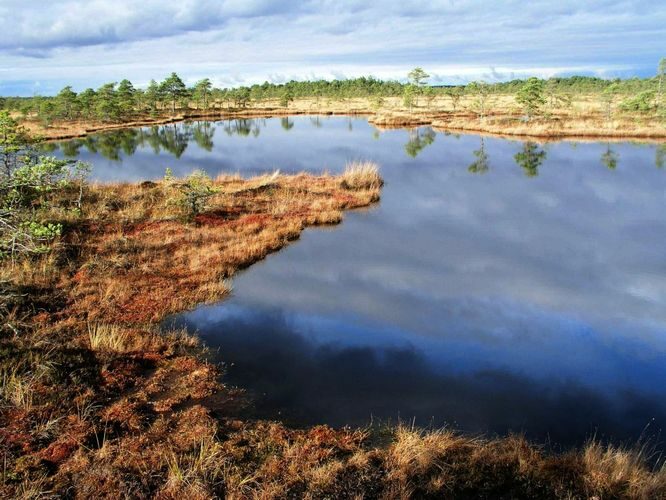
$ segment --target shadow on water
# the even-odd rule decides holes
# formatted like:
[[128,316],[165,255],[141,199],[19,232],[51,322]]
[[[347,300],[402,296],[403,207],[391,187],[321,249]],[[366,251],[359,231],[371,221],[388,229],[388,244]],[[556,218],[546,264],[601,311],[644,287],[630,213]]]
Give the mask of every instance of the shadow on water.
[[[463,431],[496,433],[519,432],[543,442],[547,439],[564,446],[579,444],[592,435],[602,439],[612,437],[614,441],[631,441],[646,424],[645,415],[651,411],[655,422],[666,422],[666,405],[629,390],[608,396],[578,383],[575,379],[541,382],[510,370],[491,367],[471,372],[461,372],[452,367],[435,365],[418,346],[410,343],[395,345],[389,341],[383,346],[347,345],[341,340],[320,343],[313,336],[317,332],[298,330],[298,320],[281,310],[230,306],[222,321],[209,321],[201,315],[181,321],[179,325],[197,331],[211,347],[220,347],[221,356],[227,364],[227,382],[245,387],[254,403],[249,415],[261,418],[279,418],[289,424],[303,426],[324,422],[336,426],[352,425],[365,426],[374,417],[395,422],[402,418],[423,426],[452,426]],[[645,435],[655,434],[654,423]]]

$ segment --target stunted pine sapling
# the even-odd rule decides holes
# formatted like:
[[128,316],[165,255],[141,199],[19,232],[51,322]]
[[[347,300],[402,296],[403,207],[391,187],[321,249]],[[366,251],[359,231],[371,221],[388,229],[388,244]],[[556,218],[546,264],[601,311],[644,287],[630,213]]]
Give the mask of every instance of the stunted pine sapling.
[[546,100],[544,96],[544,82],[536,77],[530,77],[518,91],[516,95],[516,100],[522,107],[526,115],[528,121],[540,112],[542,106],[546,104]]
[[203,170],[196,170],[186,178],[185,182],[179,185],[182,194],[181,203],[187,210],[190,217],[193,217],[204,211],[207,200],[218,192],[213,186],[210,178]]

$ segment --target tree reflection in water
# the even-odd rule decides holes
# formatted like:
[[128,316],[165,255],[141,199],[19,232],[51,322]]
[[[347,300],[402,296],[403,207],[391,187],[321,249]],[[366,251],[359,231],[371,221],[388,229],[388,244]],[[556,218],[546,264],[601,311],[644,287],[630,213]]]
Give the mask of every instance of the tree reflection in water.
[[[128,156],[133,155],[139,147],[149,146],[156,155],[162,152],[167,152],[179,159],[186,150],[191,140],[208,153],[214,149],[215,123],[208,121],[196,121],[159,125],[138,129],[130,129],[114,130],[66,141],[46,143],[40,146],[40,152],[47,153],[60,149],[65,157],[79,157],[82,147],[94,154],[98,154],[110,160],[121,161],[121,154]],[[249,119],[238,119],[224,122],[223,130],[230,136],[250,136],[257,137],[260,133],[261,120]]]
[[610,143],[608,142],[606,150],[601,156],[601,163],[607,167],[608,169],[613,170],[617,168],[619,156],[611,147]]
[[469,165],[468,169],[469,173],[482,174],[486,173],[489,169],[489,165],[488,156],[485,150],[485,143],[483,137],[481,137],[480,146],[478,150],[474,150],[473,154],[476,158],[473,163]]
[[409,139],[404,148],[406,153],[413,158],[417,157],[424,148],[434,143],[437,134],[429,127],[427,128],[420,128],[409,130]]
[[531,177],[537,177],[539,172],[538,169],[546,158],[547,154],[545,150],[541,149],[536,143],[528,141],[524,143],[522,151],[513,156],[517,164],[523,169],[526,176]]

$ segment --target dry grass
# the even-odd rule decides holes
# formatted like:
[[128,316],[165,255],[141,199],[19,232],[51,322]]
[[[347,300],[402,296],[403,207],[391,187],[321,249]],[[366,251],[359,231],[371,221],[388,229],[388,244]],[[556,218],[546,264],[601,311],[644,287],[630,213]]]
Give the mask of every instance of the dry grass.
[[94,325],[88,325],[88,332],[90,347],[94,351],[106,350],[116,352],[125,352],[129,350],[129,346],[131,339],[129,333],[116,325],[96,324]]
[[216,192],[204,212],[191,219],[177,201],[179,181],[90,187],[86,194],[83,220],[71,225],[53,255],[36,262],[2,269],[0,280],[8,305],[0,315],[13,318],[17,329],[0,338],[1,397],[7,404],[0,406],[0,449],[6,462],[0,487],[0,497],[32,498],[47,495],[76,498],[418,498],[665,498],[664,469],[652,470],[641,453],[593,444],[577,453],[549,454],[518,436],[496,439],[471,438],[448,430],[424,431],[405,426],[369,430],[337,429],[321,426],[297,431],[272,422],[233,420],[229,409],[238,403],[237,392],[222,385],[218,367],[206,361],[206,352],[197,339],[183,331],[161,332],[154,324],[169,314],[227,295],[233,273],[289,243],[309,224],[340,222],[343,209],[364,206],[379,198],[381,180],[374,164],[351,164],[341,177],[275,174],[247,180],[224,176],[213,181]]
[[175,116],[166,116],[125,124],[114,124],[71,122],[58,122],[47,128],[35,121],[27,121],[25,125],[31,133],[52,139],[83,136],[97,131],[160,123],[167,123],[188,118],[208,118],[212,119],[284,116],[304,114],[365,115],[369,117],[370,122],[381,128],[410,127],[422,125],[432,125],[445,130],[466,131],[499,135],[550,138],[573,137],[624,138],[664,140],[666,136],[666,122],[653,116],[621,113],[616,105],[610,122],[606,119],[604,105],[599,95],[591,94],[579,94],[571,96],[571,104],[552,108],[546,105],[542,118],[529,123],[523,121],[523,113],[514,96],[507,94],[494,94],[489,97],[483,119],[479,116],[474,102],[476,98],[470,95],[464,96],[454,109],[451,99],[445,96],[438,96],[431,100],[420,99],[416,106],[406,107],[401,97],[387,97],[378,110],[371,98],[326,99],[298,98],[286,108],[281,106],[278,99],[270,99],[252,103],[250,107],[243,109],[218,109],[205,112],[190,110]]
[[277,173],[247,180],[231,177],[217,179],[213,184],[216,194],[209,200],[208,209],[186,224],[188,217],[178,199],[180,192],[177,182],[165,181],[141,187],[137,185],[94,186],[89,194],[92,202],[86,216],[89,220],[87,234],[72,234],[69,238],[83,241],[87,258],[73,278],[71,288],[73,313],[86,315],[89,321],[99,322],[103,318],[111,318],[111,322],[139,324],[157,321],[167,315],[184,310],[195,304],[218,300],[230,292],[229,279],[236,271],[249,265],[297,238],[306,225],[339,223],[342,218],[342,210],[366,205],[378,199],[381,181],[370,165],[353,172],[354,188],[342,186],[339,179],[329,176],[312,177],[307,175],[281,176]]
[[12,368],[4,369],[0,375],[0,398],[4,399],[5,401],[23,409],[28,412],[32,408],[34,395],[34,385],[36,381],[36,377],[29,373],[21,373],[16,366]]
[[666,463],[656,470],[651,470],[645,466],[646,458],[641,450],[628,450],[609,445],[604,445],[596,441],[591,441],[585,448],[583,452],[583,462],[586,470],[585,479],[589,489],[601,498],[619,498],[624,497],[645,500],[666,497]]
[[383,185],[383,181],[379,173],[378,165],[372,162],[364,161],[366,162],[355,162],[347,164],[343,173],[341,184],[343,188],[354,190],[378,190]]
[[[340,178],[327,175],[281,175],[277,172],[247,180],[228,175],[211,182],[215,194],[201,213],[191,216],[181,202],[183,181],[177,179],[138,184],[92,185],[85,191],[82,219],[58,210],[58,199],[52,201],[54,219],[65,221],[66,231],[47,257],[0,266],[1,318],[9,335],[0,338],[0,396],[6,404],[0,406],[0,450],[7,459],[0,496],[32,495],[31,480],[38,491],[77,492],[75,496],[135,496],[136,491],[158,493],[164,498],[205,498],[225,487],[241,494],[253,485],[248,475],[217,459],[221,445],[215,436],[215,426],[200,405],[179,414],[179,410],[206,398],[232,403],[235,391],[221,385],[219,367],[206,361],[206,349],[184,331],[162,332],[154,325],[169,314],[224,297],[231,290],[231,277],[238,271],[294,240],[307,225],[339,223],[344,209],[365,206],[380,198],[376,185],[349,189],[342,187]],[[193,449],[193,436],[200,441]]]
[[219,489],[223,475],[225,458],[220,444],[211,438],[203,438],[192,452],[182,453],[173,450],[166,456],[167,474],[167,479],[161,494],[173,498],[203,499],[210,498],[214,495],[215,490]]

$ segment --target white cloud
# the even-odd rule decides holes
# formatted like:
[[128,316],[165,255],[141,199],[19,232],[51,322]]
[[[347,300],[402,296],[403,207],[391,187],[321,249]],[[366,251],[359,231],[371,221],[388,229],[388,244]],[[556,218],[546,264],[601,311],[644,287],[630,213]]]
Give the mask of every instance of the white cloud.
[[647,74],[656,64],[666,38],[666,9],[662,3],[598,0],[587,2],[520,2],[509,0],[491,5],[477,1],[385,2],[373,4],[359,1],[339,2],[319,0],[286,4],[272,0],[183,0],[179,2],[117,0],[113,2],[69,0],[50,2],[3,0],[0,4],[0,69],[5,75],[0,92],[15,88],[17,92],[29,93],[35,79],[42,81],[44,92],[55,91],[68,82],[79,88],[127,77],[140,84],[176,70],[189,80],[211,75],[217,82],[232,85],[293,78],[356,76],[370,74],[383,78],[401,78],[415,64],[427,68],[436,83],[463,82],[478,78],[498,80],[534,74],[545,76],[564,73],[589,73],[606,75]]

